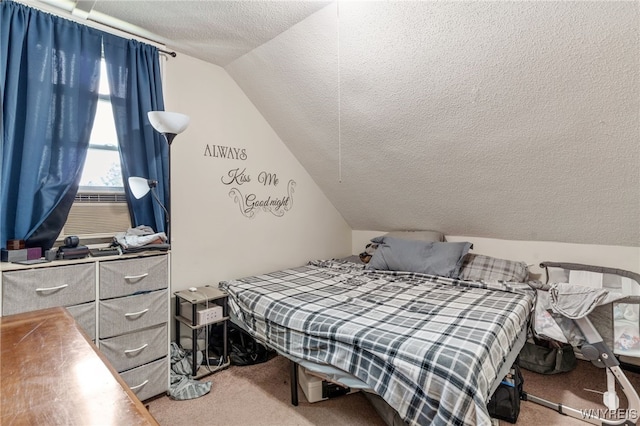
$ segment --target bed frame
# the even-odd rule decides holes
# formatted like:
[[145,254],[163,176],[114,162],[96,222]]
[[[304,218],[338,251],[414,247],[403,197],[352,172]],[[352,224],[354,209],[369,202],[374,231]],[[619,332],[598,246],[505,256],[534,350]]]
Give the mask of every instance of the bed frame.
[[[277,352],[281,355],[287,358],[291,361],[290,371],[291,387],[291,404],[297,406],[299,401],[298,394],[298,368],[302,367],[323,377],[327,377],[332,382],[347,388],[355,388],[365,390],[371,393],[375,393],[367,384],[352,376],[345,372],[326,365],[319,365],[309,361],[297,359],[288,354]],[[499,372],[498,377],[492,385],[490,394],[493,394],[503,379],[508,373],[513,364],[517,362],[517,358],[527,339],[528,329],[523,329],[518,337]],[[344,383],[346,378],[350,383]],[[395,411],[390,407],[388,408]]]
[[[374,407],[388,426],[398,426],[399,423],[406,424],[400,417],[394,409],[390,406],[363,382],[357,378],[343,371],[330,366],[316,364],[310,361],[300,359],[271,347],[267,342],[260,341],[265,345],[290,361],[290,398],[292,406],[298,406],[299,402],[299,368],[303,368],[329,380],[330,382],[335,383],[343,387],[364,390],[369,398],[374,394],[378,399],[373,403]],[[502,380],[507,374],[513,364],[517,362],[517,358],[527,339],[528,330],[524,328],[518,337],[499,372],[498,377],[491,387],[491,394],[493,394]],[[234,324],[248,332],[245,324],[240,321],[231,313],[230,319]],[[533,399],[538,397],[531,396]],[[537,399],[544,401],[540,398]]]

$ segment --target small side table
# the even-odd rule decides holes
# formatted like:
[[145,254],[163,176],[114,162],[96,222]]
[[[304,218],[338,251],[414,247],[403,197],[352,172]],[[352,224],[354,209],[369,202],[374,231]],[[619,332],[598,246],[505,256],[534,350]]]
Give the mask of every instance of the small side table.
[[[209,375],[230,365],[227,344],[228,322],[229,318],[228,313],[228,294],[218,288],[210,286],[197,287],[195,291],[185,290],[175,292],[175,318],[176,343],[180,346],[180,325],[182,324],[192,330],[192,375],[195,380]],[[197,339],[198,330],[202,328],[207,328],[206,332],[209,333],[208,326],[222,323],[223,329],[223,346],[222,363],[214,368],[206,368],[204,372],[198,375],[197,354],[198,350]],[[198,313],[197,307],[202,304],[215,305],[222,306],[223,314],[221,319],[205,324],[197,324]],[[189,302],[191,310],[191,319],[186,318],[183,314],[181,305],[185,302]],[[205,348],[205,357],[209,348]]]

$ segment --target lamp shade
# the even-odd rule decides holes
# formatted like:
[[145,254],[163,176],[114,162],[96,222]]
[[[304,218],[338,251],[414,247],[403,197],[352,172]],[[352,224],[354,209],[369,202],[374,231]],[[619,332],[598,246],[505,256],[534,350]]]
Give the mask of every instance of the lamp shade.
[[143,197],[149,192],[151,188],[147,179],[140,177],[129,177],[128,180],[129,186],[132,194],[137,200]]
[[189,116],[179,113],[163,111],[148,111],[148,117],[150,122],[154,129],[160,133],[165,134],[181,134],[187,127],[190,120]]

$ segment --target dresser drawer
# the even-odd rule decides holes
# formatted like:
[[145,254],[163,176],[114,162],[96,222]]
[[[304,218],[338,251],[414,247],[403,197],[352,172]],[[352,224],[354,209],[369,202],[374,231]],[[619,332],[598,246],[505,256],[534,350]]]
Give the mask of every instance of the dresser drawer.
[[166,255],[161,255],[114,261],[110,261],[100,262],[100,299],[105,299],[129,295],[137,292],[144,291],[162,289],[168,287],[168,264]]
[[2,314],[9,315],[52,307],[75,305],[95,300],[95,267],[94,263],[72,265],[4,272],[2,278],[3,293]]
[[100,308],[100,321],[99,334],[102,339],[134,331],[143,328],[167,322],[168,318],[168,289],[155,291],[150,293],[105,300],[99,302]]
[[168,385],[167,377],[169,361],[167,357],[124,372],[120,374],[122,378],[136,395],[142,401],[167,391]]
[[96,307],[94,302],[71,306],[66,308],[76,321],[82,328],[85,331],[89,338],[95,341],[96,337]]
[[103,340],[100,340],[100,350],[107,358],[118,372],[130,369],[168,355],[167,324],[163,325]]

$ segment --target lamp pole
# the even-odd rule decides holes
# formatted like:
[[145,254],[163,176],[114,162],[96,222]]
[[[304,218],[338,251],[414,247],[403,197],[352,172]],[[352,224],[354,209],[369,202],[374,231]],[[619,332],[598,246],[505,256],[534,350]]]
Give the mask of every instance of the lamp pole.
[[172,195],[171,186],[171,144],[176,135],[184,131],[187,127],[190,120],[188,116],[178,113],[163,111],[149,111],[147,115],[151,124],[154,129],[163,135],[168,145],[168,174],[167,178],[168,184],[168,190],[166,191],[168,198],[165,202],[167,207],[165,213],[165,221],[167,240],[171,245],[171,220],[172,216],[171,205],[171,199]]
[[172,142],[176,135],[175,133],[163,133],[168,145],[168,197],[166,201],[167,209],[165,221],[166,231],[168,243],[171,244],[171,219],[172,215],[171,206],[172,191],[171,184],[171,146]]

